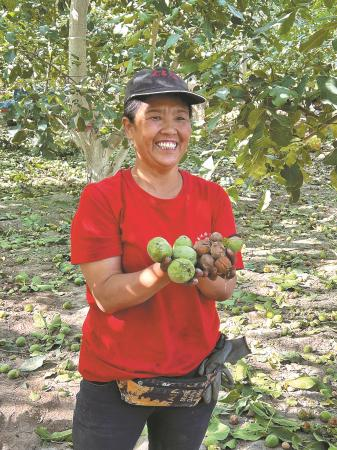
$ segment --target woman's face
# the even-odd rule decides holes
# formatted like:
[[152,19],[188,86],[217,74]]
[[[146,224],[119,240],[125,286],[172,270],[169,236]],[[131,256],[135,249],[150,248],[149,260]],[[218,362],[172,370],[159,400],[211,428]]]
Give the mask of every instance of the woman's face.
[[123,122],[127,136],[132,140],[135,148],[138,163],[149,168],[164,171],[178,165],[179,162],[187,150],[188,145],[191,134],[191,124],[188,106],[178,97],[166,95],[150,96],[137,110],[133,124],[124,116]]

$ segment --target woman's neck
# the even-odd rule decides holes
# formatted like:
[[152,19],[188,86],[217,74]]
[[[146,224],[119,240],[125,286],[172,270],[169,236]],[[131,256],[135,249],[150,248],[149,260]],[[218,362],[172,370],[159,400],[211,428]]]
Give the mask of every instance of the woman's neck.
[[132,175],[136,183],[144,190],[154,196],[160,198],[167,199],[176,197],[179,193],[182,187],[183,180],[181,175],[177,167],[170,171],[162,173],[155,172],[153,171],[145,170],[140,167],[136,165],[131,169]]

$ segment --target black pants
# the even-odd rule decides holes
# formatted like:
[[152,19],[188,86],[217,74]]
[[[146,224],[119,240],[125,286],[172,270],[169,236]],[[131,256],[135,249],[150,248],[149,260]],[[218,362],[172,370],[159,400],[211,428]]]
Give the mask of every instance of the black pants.
[[115,382],[100,384],[82,380],[77,398],[73,423],[73,441],[75,450],[132,450],[146,423],[148,428],[149,450],[199,450],[209,422],[211,414],[215,406],[215,402],[208,404],[201,402],[193,407],[155,407],[131,405],[122,400],[117,386]]

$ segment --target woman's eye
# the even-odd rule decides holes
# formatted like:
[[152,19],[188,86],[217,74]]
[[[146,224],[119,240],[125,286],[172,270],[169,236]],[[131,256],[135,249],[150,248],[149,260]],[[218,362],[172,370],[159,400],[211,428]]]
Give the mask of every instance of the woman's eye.
[[162,118],[159,116],[151,116],[150,118],[153,120],[159,120]]

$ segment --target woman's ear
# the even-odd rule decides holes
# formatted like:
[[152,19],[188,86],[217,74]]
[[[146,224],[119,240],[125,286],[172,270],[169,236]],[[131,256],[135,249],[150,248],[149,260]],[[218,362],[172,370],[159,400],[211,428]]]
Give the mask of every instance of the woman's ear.
[[132,140],[132,131],[133,125],[129,119],[130,118],[128,118],[124,116],[122,119],[122,123],[124,128],[125,136],[126,134],[127,139]]

